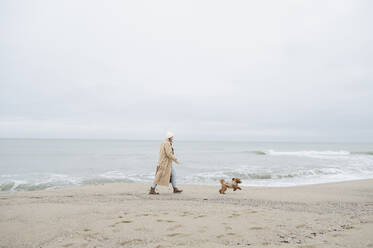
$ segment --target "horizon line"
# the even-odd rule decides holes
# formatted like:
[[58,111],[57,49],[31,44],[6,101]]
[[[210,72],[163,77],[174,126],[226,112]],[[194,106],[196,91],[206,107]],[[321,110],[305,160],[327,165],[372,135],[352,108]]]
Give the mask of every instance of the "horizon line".
[[[189,142],[232,142],[263,143],[312,143],[335,144],[340,143],[363,144],[373,144],[373,142],[363,141],[310,141],[302,140],[298,141],[280,140],[262,140],[264,141],[256,140],[234,140],[212,139],[197,140],[187,139],[176,139],[176,141]],[[101,141],[131,141],[135,142],[141,141],[145,142],[148,141],[152,142],[164,140],[164,138],[156,139],[137,139],[115,138],[70,138],[72,137],[66,138],[57,138],[59,137],[51,138],[25,137],[0,137],[0,140],[68,140]]]

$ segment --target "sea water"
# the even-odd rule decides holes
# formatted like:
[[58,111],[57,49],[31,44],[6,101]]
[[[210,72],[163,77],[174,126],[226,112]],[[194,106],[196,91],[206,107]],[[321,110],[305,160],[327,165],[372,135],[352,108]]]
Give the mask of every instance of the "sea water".
[[[313,143],[249,142],[201,141],[188,141],[174,140],[175,155],[181,163],[176,166],[178,184],[218,185],[220,178],[230,179],[234,177],[240,177],[244,185],[257,186],[291,186],[373,178],[373,144]],[[157,163],[161,141],[90,140],[48,139],[0,139],[0,190],[4,192],[11,191],[22,191],[48,189],[70,186],[114,182],[142,182],[152,184]]]

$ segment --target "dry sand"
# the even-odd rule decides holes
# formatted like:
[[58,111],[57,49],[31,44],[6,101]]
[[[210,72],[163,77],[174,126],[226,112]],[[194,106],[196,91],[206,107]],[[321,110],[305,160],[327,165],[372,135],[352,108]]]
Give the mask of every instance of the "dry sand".
[[202,186],[182,185],[184,192],[180,194],[172,194],[170,188],[158,187],[161,195],[147,195],[149,185],[119,183],[78,187],[54,190],[0,194],[0,247],[152,247],[301,247],[305,248],[324,247],[373,247],[373,180],[360,181],[282,188],[246,187],[241,191],[228,190],[227,195],[219,195],[217,186]]

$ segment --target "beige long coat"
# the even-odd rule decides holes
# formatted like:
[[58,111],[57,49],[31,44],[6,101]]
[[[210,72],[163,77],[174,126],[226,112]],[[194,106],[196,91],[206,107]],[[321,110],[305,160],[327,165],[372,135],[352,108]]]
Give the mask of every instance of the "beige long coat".
[[168,186],[170,182],[171,171],[172,161],[178,163],[177,159],[174,157],[174,153],[170,141],[166,138],[161,145],[159,155],[159,159],[157,168],[155,178],[153,183],[159,185]]

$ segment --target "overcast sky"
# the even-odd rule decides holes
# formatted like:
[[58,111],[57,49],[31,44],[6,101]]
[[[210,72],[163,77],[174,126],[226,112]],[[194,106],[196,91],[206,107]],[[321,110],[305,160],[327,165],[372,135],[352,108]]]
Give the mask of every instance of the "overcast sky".
[[211,140],[373,142],[373,62],[372,1],[353,0],[349,1],[298,1],[259,0],[255,1],[152,1],[100,1],[2,0],[0,4],[0,137],[33,138],[107,138],[130,139],[162,139],[167,130],[172,130],[178,140]]

